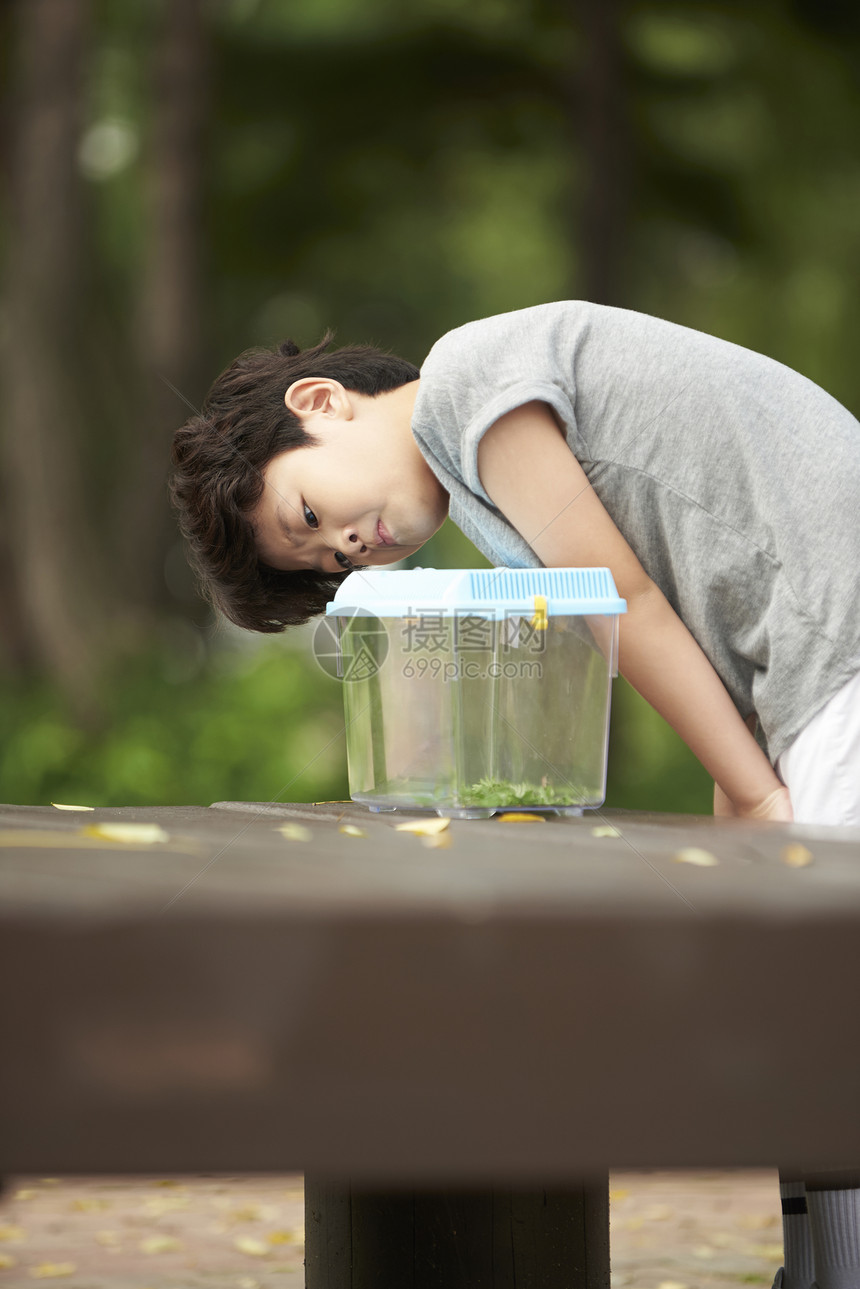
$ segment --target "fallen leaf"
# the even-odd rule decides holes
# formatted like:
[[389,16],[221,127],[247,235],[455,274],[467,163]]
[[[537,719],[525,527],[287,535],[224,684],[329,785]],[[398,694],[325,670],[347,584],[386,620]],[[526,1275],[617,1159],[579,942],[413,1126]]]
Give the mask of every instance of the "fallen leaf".
[[452,833],[449,831],[421,838],[422,845],[427,848],[451,848],[453,837]]
[[184,1191],[187,1189],[186,1185],[173,1178],[155,1180],[154,1184],[159,1187],[180,1189]]
[[657,1289],[688,1289],[688,1286],[684,1282],[670,1281],[662,1281],[657,1287]]
[[15,1225],[7,1224],[9,1225],[0,1225],[0,1241],[18,1242],[23,1241],[26,1237],[26,1232],[22,1227]]
[[626,1188],[609,1189],[609,1196],[610,1202],[619,1202],[629,1197],[630,1191]]
[[738,1237],[729,1232],[719,1231],[710,1231],[709,1238],[712,1244],[718,1248],[736,1248],[741,1247],[742,1241],[739,1244]]
[[797,868],[810,865],[813,861],[813,853],[806,847],[799,843],[792,843],[785,846],[780,853],[780,858],[786,865]]
[[736,1219],[737,1225],[748,1230],[761,1230],[776,1225],[779,1220],[776,1214],[741,1214]]
[[80,805],[64,804],[53,802],[50,804],[58,810],[71,811],[92,811],[96,808],[88,805]]
[[544,816],[538,814],[521,812],[507,812],[497,816],[500,822],[527,822],[531,823],[536,822],[545,822]]
[[446,817],[437,817],[428,819],[412,820],[396,824],[395,831],[406,832],[425,837],[435,836],[450,828],[450,819]]
[[303,842],[309,842],[312,838],[311,830],[301,824],[295,823],[285,823],[274,830],[279,833],[287,840]]
[[36,1197],[41,1193],[37,1190],[29,1189],[21,1189],[14,1194],[14,1199],[23,1201],[30,1200]]
[[251,1222],[260,1220],[262,1215],[259,1206],[255,1205],[248,1205],[234,1210],[226,1216],[235,1223],[242,1222]]
[[48,1263],[46,1262],[34,1267],[29,1268],[28,1273],[31,1278],[54,1278],[67,1277],[73,1275],[77,1269],[75,1264],[70,1262],[60,1263]]
[[16,1265],[16,1259],[10,1255],[4,1254],[0,1254],[0,1269],[6,1269],[15,1265]]
[[781,1259],[783,1255],[783,1245],[780,1243],[769,1243],[755,1247],[753,1251],[755,1255],[769,1261]]
[[360,828],[354,825],[348,824],[340,825],[339,832],[352,837],[362,838],[366,838],[368,834]]
[[611,825],[596,826],[591,828],[591,835],[594,837],[621,837],[620,831]]
[[248,1256],[259,1257],[264,1257],[268,1255],[270,1251],[270,1246],[262,1241],[253,1237],[245,1236],[241,1236],[234,1239],[234,1246],[240,1251],[244,1253]]
[[[64,830],[10,829],[0,831],[0,848],[33,849],[48,849],[53,848],[65,850],[79,849],[126,850],[130,848],[151,845],[154,839],[143,841],[139,838],[135,840],[111,840],[103,833],[95,832],[96,825],[73,832]],[[202,843],[189,838],[180,839],[174,838],[169,839],[171,852],[198,855],[203,851]]]
[[156,1235],[141,1240],[138,1246],[141,1252],[151,1255],[179,1251],[183,1246],[181,1241],[173,1236],[161,1235]]
[[170,840],[169,834],[157,824],[147,823],[100,823],[85,827],[80,832],[85,836],[131,844],[148,845],[163,843]]
[[271,1245],[290,1244],[299,1244],[304,1243],[304,1232],[303,1228],[296,1228],[289,1230],[277,1230],[268,1233],[266,1238]]
[[121,1242],[121,1233],[113,1230],[102,1230],[96,1232],[94,1236],[95,1241],[100,1245],[104,1247],[114,1249],[118,1248]]
[[103,1210],[112,1207],[112,1201],[105,1199],[92,1198],[94,1199],[77,1199],[71,1202],[70,1207],[71,1211],[84,1212],[91,1212]]
[[670,1219],[673,1215],[673,1209],[667,1205],[651,1205],[645,1211],[644,1216],[646,1221],[665,1221]]
[[697,866],[713,866],[718,865],[719,861],[715,855],[709,851],[698,848],[692,847],[677,851],[672,857],[674,861],[685,863]]
[[159,1196],[145,1201],[143,1211],[150,1215],[160,1216],[168,1212],[187,1209],[190,1203],[189,1197],[182,1195],[171,1195],[169,1196]]

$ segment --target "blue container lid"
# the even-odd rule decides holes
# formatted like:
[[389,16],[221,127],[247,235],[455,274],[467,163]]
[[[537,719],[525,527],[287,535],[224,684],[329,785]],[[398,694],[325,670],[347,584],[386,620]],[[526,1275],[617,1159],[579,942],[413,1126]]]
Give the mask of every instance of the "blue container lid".
[[[410,570],[383,571],[376,569],[355,570],[341,583],[326,610],[327,616],[352,616],[358,613],[383,618],[406,617],[429,613],[452,615],[466,613],[497,619],[515,615],[533,615],[538,607],[548,615],[619,614],[627,612],[626,600],[620,598],[609,568],[542,568],[520,569],[501,568],[472,570],[414,568]],[[545,603],[536,607],[535,597],[542,597]]]

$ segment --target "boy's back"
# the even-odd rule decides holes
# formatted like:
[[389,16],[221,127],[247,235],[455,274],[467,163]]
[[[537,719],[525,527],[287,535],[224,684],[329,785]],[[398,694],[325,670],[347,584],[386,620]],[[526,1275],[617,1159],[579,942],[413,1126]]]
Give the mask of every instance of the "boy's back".
[[535,553],[493,507],[478,478],[477,449],[484,432],[509,410],[536,399],[551,405],[595,492],[645,568],[702,646],[741,711],[757,712],[773,762],[810,718],[860,667],[860,610],[856,588],[860,557],[860,425],[843,407],[813,383],[771,359],[692,330],[637,313],[577,302],[545,305],[468,324],[442,338],[424,362],[413,420],[414,438],[451,498],[450,516],[494,563],[537,565]]

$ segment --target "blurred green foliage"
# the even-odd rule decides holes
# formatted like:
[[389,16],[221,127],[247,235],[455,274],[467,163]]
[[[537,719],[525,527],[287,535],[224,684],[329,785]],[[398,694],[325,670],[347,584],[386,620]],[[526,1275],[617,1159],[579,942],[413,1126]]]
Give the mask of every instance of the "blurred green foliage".
[[[588,259],[578,219],[592,177],[583,162],[577,92],[592,52],[573,9],[555,0],[459,0],[324,0],[289,6],[274,0],[226,0],[207,9],[212,81],[202,239],[209,379],[241,349],[290,337],[305,345],[334,325],[338,341],[380,343],[419,363],[438,335],[471,318],[578,294]],[[624,237],[618,248],[624,303],[761,350],[816,379],[851,408],[860,405],[860,377],[854,353],[860,320],[860,154],[860,104],[856,92],[860,21],[844,4],[770,0],[751,6],[736,0],[630,0],[617,6],[622,56],[615,89],[625,130]],[[340,689],[313,663],[306,632],[292,642],[246,639],[216,629],[194,594],[177,546],[164,572],[173,602],[160,647],[124,661],[105,684],[102,721],[88,729],[71,715],[49,679],[0,676],[0,799],[11,803],[192,804],[224,799],[313,800],[347,795]],[[79,158],[100,265],[100,304],[122,341],[146,248],[141,199],[152,98],[145,67],[161,8],[104,0],[95,9],[88,83],[88,121]],[[610,806],[706,812],[712,788],[707,776],[673,732],[620,680],[615,684],[608,799]],[[447,566],[487,564],[449,522],[412,563]],[[184,394],[195,404],[208,379]]]
[[105,707],[98,724],[88,730],[72,718],[49,683],[37,682],[0,691],[6,731],[0,754],[0,777],[6,802],[100,805],[207,805],[216,800],[286,801],[339,799],[348,797],[341,686],[325,677],[304,655],[273,641],[253,651],[224,645],[203,657],[190,650],[170,650],[134,659],[105,688]]

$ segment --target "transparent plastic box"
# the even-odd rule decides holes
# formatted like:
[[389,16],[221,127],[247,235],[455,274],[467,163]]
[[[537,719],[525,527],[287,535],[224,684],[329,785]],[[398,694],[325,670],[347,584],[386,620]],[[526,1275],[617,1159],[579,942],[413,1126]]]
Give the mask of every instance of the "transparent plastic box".
[[342,582],[326,612],[336,633],[336,671],[343,682],[350,796],[373,810],[426,810],[450,817],[481,818],[502,810],[550,810],[572,814],[601,805],[605,796],[611,680],[617,673],[618,619],[627,609],[607,568],[521,569],[356,571]]

